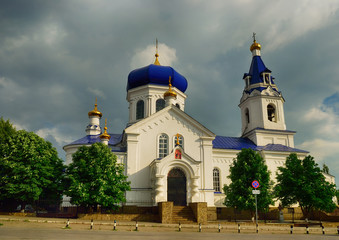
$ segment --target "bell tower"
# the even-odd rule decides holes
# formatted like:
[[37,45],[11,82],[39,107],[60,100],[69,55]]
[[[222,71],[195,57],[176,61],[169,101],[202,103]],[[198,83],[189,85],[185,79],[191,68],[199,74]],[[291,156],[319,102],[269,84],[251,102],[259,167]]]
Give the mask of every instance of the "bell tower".
[[239,106],[241,110],[242,128],[242,137],[247,137],[260,147],[268,144],[280,144],[291,147],[294,147],[293,136],[296,132],[286,130],[286,128],[283,105],[285,101],[275,82],[275,78],[272,76],[271,71],[265,65],[261,58],[261,45],[255,40],[255,33],[253,33],[253,43],[250,48],[252,55],[252,60],[249,72],[244,74],[243,79],[245,83],[245,87],[243,93]]

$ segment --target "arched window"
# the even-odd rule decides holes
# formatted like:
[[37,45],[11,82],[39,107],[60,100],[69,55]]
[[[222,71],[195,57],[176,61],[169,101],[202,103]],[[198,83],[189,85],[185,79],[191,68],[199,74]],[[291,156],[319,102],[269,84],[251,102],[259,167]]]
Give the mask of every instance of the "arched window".
[[248,108],[246,108],[245,111],[246,123],[250,123],[250,117]]
[[175,106],[180,109],[180,105],[177,103]]
[[137,103],[136,114],[136,120],[144,118],[144,102],[143,100],[139,100]]
[[220,176],[219,169],[215,168],[213,170],[213,187],[215,192],[220,192]]
[[265,73],[264,76],[264,80],[265,84],[270,84],[270,80],[269,77],[270,79],[270,74],[269,73]]
[[270,104],[267,106],[267,111],[268,119],[269,121],[276,122],[276,111],[274,106]]
[[164,108],[165,106],[165,100],[163,99],[158,99],[156,102],[156,112],[157,112]]
[[158,147],[158,156],[159,158],[163,158],[167,156],[168,154],[168,136],[166,134],[162,134],[159,136]]
[[[177,146],[178,145],[182,148],[184,148],[184,140],[182,135],[180,135],[177,134],[174,139],[174,146]],[[179,139],[178,137],[179,136]]]

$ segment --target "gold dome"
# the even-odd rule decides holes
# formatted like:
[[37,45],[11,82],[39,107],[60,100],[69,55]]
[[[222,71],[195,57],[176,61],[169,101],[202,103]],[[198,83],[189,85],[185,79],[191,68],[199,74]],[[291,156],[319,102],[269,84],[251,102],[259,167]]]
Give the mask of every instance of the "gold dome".
[[105,119],[105,121],[104,134],[103,132],[100,136],[100,139],[105,139],[109,140],[111,137],[107,132],[107,119]]
[[97,105],[97,97],[96,99],[95,106],[93,110],[89,112],[88,113],[89,118],[91,116],[97,116],[101,118],[102,116],[102,114],[99,110],[98,112]]
[[260,50],[261,49],[261,45],[254,40],[253,44],[251,45],[250,50],[251,52],[256,49]]
[[177,97],[177,93],[176,92],[172,90],[171,77],[170,75],[169,78],[169,88],[164,94],[164,98],[170,96],[172,96],[176,98]]

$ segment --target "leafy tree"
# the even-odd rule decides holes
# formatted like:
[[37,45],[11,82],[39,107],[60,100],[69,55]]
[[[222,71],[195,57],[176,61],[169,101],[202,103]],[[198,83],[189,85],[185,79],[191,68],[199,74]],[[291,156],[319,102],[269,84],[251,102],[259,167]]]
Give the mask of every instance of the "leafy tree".
[[325,164],[323,164],[323,167],[322,172],[325,172],[323,173],[329,174],[329,167]]
[[34,133],[21,130],[9,137],[8,142],[2,145],[3,154],[0,160],[0,201],[13,200],[21,204],[22,210],[24,210],[26,204],[34,204],[39,198],[48,196],[57,201],[61,199],[62,191],[63,164],[61,159],[58,157],[56,149],[52,147],[51,143],[44,140]]
[[275,195],[281,202],[284,207],[298,203],[302,210],[304,217],[309,217],[310,212],[313,210],[322,210],[328,212],[332,212],[336,206],[332,199],[336,193],[335,185],[327,182],[322,172],[314,160],[313,156],[306,156],[303,160],[299,160],[297,154],[293,153],[288,156],[284,167],[278,167],[277,180],[277,184],[275,187]]
[[7,141],[8,138],[14,134],[15,134],[16,130],[13,126],[9,121],[10,120],[5,121],[2,116],[0,119],[0,144],[2,144]]
[[66,195],[71,196],[71,203],[74,204],[86,207],[93,207],[95,210],[99,204],[105,208],[116,209],[120,203],[125,201],[125,191],[130,190],[130,182],[127,181],[127,176],[124,175],[124,169],[123,165],[117,163],[117,157],[113,154],[108,146],[101,143],[95,143],[89,147],[85,146],[80,147],[73,155],[73,162],[67,167],[66,174],[66,183],[67,187]]
[[13,126],[9,121],[10,120],[5,121],[2,116],[0,119],[0,159],[2,159],[4,152],[3,154],[3,150],[2,150],[5,144],[8,143],[8,139],[11,138],[9,137],[15,134],[16,130]]
[[260,189],[260,195],[257,196],[258,210],[268,210],[269,205],[273,203],[271,191],[272,186],[272,182],[270,180],[270,174],[265,163],[263,158],[258,153],[251,149],[243,149],[237,154],[237,158],[235,159],[230,167],[230,174],[227,178],[231,179],[231,185],[224,185],[224,191],[226,196],[224,204],[229,207],[233,207],[242,210],[250,210],[253,214],[255,210],[255,197],[252,193],[253,188],[251,185],[252,181],[257,180],[260,184],[259,191]]

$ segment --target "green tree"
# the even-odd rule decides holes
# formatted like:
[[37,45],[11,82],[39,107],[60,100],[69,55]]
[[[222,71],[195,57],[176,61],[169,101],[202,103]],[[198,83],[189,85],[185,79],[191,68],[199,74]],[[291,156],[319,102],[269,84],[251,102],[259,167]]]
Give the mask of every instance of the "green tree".
[[237,154],[237,158],[235,159],[230,167],[230,174],[228,177],[231,181],[230,185],[224,185],[224,191],[226,196],[224,204],[228,207],[232,207],[236,208],[240,210],[250,210],[253,214],[255,210],[255,197],[252,193],[253,188],[251,185],[252,181],[257,180],[260,184],[259,191],[260,189],[260,194],[257,198],[258,206],[258,210],[264,211],[268,210],[269,205],[273,203],[271,191],[272,186],[272,182],[270,180],[270,174],[264,161],[262,157],[258,153],[251,149],[243,149]]
[[14,135],[10,136],[7,143],[3,144],[3,154],[0,160],[0,201],[4,201],[11,200],[16,201],[21,204],[22,210],[24,210],[26,204],[34,204],[42,197],[50,197],[57,201],[61,199],[62,193],[62,189],[63,165],[62,160],[58,157],[56,149],[52,147],[51,143],[44,140],[34,133],[23,130],[19,130]]
[[333,201],[336,191],[335,185],[327,182],[322,172],[314,160],[313,156],[307,156],[302,160],[298,159],[298,157],[294,152],[288,156],[284,167],[278,167],[277,178],[277,184],[274,189],[276,197],[279,199],[284,207],[298,203],[302,210],[304,217],[308,217],[312,210],[320,210],[328,212],[331,212],[335,209],[336,205]]
[[4,154],[3,152],[3,148],[6,143],[8,143],[9,138],[15,134],[16,130],[13,126],[9,121],[10,120],[5,121],[2,116],[0,119],[0,159],[2,159]]
[[329,174],[329,167],[325,164],[323,164],[323,167],[322,172],[325,172],[323,173]]
[[130,189],[130,182],[127,181],[127,176],[124,175],[124,168],[122,164],[118,164],[116,155],[114,155],[109,147],[101,143],[95,143],[89,147],[85,146],[80,147],[73,155],[73,162],[67,167],[66,174],[66,182],[67,188],[66,193],[71,199],[71,203],[74,204],[86,207],[92,207],[96,210],[98,205],[100,205],[106,208],[117,209],[119,204],[125,201],[125,192]]
[[6,142],[10,136],[14,135],[16,131],[16,130],[13,126],[9,121],[10,120],[5,121],[2,116],[0,119],[0,144],[2,144]]

